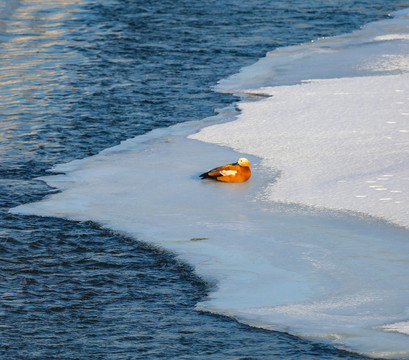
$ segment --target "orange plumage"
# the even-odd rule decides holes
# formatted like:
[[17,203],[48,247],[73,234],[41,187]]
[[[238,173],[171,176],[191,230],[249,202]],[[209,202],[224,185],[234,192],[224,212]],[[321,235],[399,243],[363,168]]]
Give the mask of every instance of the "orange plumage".
[[240,158],[236,163],[234,163],[218,167],[211,170],[200,175],[201,179],[206,179],[232,183],[233,182],[243,182],[248,180],[251,176],[250,164],[248,160],[244,158]]

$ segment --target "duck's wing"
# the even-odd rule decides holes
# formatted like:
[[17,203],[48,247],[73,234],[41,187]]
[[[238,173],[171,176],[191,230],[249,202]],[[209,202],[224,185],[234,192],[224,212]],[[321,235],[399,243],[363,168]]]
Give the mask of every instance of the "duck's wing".
[[222,176],[229,176],[234,175],[236,174],[238,170],[238,166],[234,163],[218,167],[208,171],[199,176],[203,179],[209,179],[218,180],[216,179]]

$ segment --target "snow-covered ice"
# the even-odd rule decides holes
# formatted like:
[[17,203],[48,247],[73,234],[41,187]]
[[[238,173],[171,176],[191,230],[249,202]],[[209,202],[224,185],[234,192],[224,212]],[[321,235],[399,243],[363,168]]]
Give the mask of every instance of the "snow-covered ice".
[[391,75],[318,80],[296,85],[257,89],[270,97],[256,102],[242,103],[240,107],[241,112],[236,121],[205,128],[191,138],[231,147],[239,152],[253,155],[263,159],[262,165],[282,173],[279,181],[269,184],[265,190],[264,196],[266,200],[355,211],[383,218],[409,228],[409,118],[406,113],[409,108],[409,74]]

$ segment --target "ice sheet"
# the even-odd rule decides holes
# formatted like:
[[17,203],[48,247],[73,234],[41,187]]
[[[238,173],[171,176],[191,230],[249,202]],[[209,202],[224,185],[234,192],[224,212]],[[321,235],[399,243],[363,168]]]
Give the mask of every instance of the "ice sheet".
[[272,204],[258,199],[269,184],[281,182],[280,173],[264,168],[259,159],[249,155],[254,175],[248,183],[226,184],[198,180],[197,175],[226,159],[235,160],[239,155],[230,149],[186,138],[197,124],[191,123],[160,130],[127,141],[96,156],[58,166],[53,170],[66,173],[43,178],[50,185],[64,190],[38,203],[28,204],[14,209],[13,213],[60,217],[78,220],[92,220],[108,228],[158,245],[178,254],[181,258],[194,266],[198,274],[215,285],[207,300],[196,307],[200,309],[230,316],[250,325],[286,332],[331,343],[341,348],[376,356],[406,356],[409,352],[408,336],[383,326],[405,322],[409,316],[407,279],[409,275],[409,254],[408,231],[382,222],[329,212],[313,214],[294,205],[279,210]]
[[[215,285],[206,300],[196,306],[200,309],[227,315],[253,326],[282,331],[332,344],[340,348],[372,356],[408,358],[409,277],[408,182],[409,99],[407,67],[408,29],[405,12],[395,19],[371,25],[348,37],[323,40],[269,54],[271,63],[262,61],[220,85],[220,90],[236,92],[253,88],[249,93],[271,96],[255,102],[241,102],[241,114],[233,121],[236,113],[229,108],[218,117],[195,123],[187,123],[160,130],[132,139],[92,157],[57,166],[53,171],[65,173],[42,179],[62,191],[39,202],[12,209],[14,213],[61,217],[76,220],[92,220],[104,226],[173,251],[196,268],[197,273]],[[226,184],[199,180],[197,175],[215,166],[234,160],[245,154],[252,163],[253,176],[248,183]],[[299,83],[314,78],[319,80]]]
[[238,93],[250,89],[257,89],[268,86],[299,84],[303,80],[337,78],[357,76],[397,74],[409,71],[409,32],[408,19],[409,9],[394,13],[392,19],[371,23],[361,29],[350,34],[328,38],[314,39],[310,42],[303,45],[280,48],[268,53],[256,63],[244,68],[240,72],[220,81],[216,89],[221,92]]

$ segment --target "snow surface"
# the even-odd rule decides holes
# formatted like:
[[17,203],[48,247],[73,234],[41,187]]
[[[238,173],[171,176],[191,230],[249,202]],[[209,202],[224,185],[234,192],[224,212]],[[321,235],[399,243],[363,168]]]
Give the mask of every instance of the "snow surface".
[[[27,204],[13,209],[12,213],[62,217],[75,220],[92,220],[105,227],[163,247],[178,254],[182,260],[191,263],[199,275],[215,284],[206,300],[197,305],[198,309],[224,314],[251,325],[322,341],[340,348],[376,357],[409,357],[409,287],[409,239],[408,200],[409,98],[408,79],[409,29],[407,11],[398,13],[394,19],[372,24],[355,33],[341,37],[317,40],[312,44],[278,50],[236,75],[219,83],[218,90],[241,94],[246,98],[239,105],[241,112],[237,118],[234,109],[226,109],[217,117],[158,130],[129,140],[92,157],[57,166],[53,171],[63,173],[42,178],[50,185],[62,190],[37,203]],[[198,180],[199,174],[216,166],[235,161],[243,155],[251,161],[252,177],[247,183],[227,184]],[[257,101],[245,100],[249,93],[269,96]]]
[[205,128],[191,138],[231,147],[238,152],[250,154],[262,158],[264,166],[281,172],[280,180],[268,186],[265,192],[265,198],[270,201],[294,203],[361,212],[386,219],[409,228],[409,74],[362,77],[313,81],[297,85],[258,89],[258,92],[272,96],[260,101],[240,104],[241,113],[235,121]]

